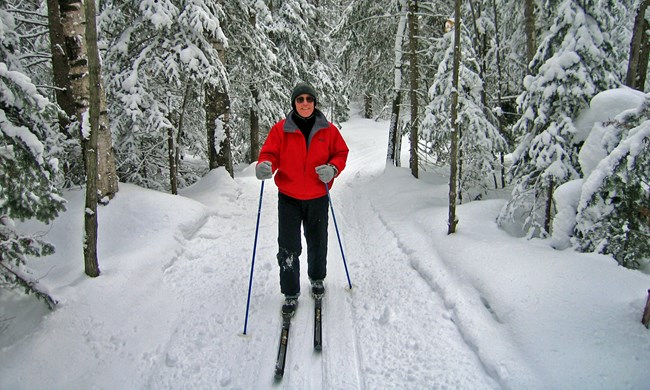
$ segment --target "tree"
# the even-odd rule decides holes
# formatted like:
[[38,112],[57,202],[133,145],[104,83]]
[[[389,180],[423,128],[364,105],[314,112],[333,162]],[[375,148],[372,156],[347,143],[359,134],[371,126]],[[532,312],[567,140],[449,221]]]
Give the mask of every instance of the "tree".
[[[84,13],[84,3],[80,0],[58,0],[58,9],[56,9],[56,2],[51,1],[49,11],[54,30],[58,32],[60,26],[63,36],[63,46],[52,48],[57,58],[64,52],[67,59],[67,66],[59,65],[52,69],[57,72],[68,71],[67,75],[55,74],[54,80],[61,83],[58,87],[65,90],[70,89],[73,102],[74,112],[67,112],[68,118],[73,119],[72,124],[75,130],[69,133],[78,132],[81,141],[84,161],[88,161],[85,155],[91,147],[88,144],[88,133],[84,133],[84,126],[83,121],[87,120],[90,89],[88,82],[88,60],[87,43],[85,35],[88,22]],[[98,157],[97,165],[98,173],[97,189],[106,203],[118,190],[118,184],[109,123],[104,92],[100,81],[99,97],[101,106],[98,133],[97,150],[93,151]],[[60,38],[56,37],[54,44],[60,43]],[[71,109],[68,101],[64,107]],[[61,17],[59,21],[55,20],[57,15]]]
[[20,287],[44,300],[52,308],[55,301],[41,290],[25,269],[25,257],[30,256],[43,256],[53,253],[54,247],[37,236],[24,234],[16,230],[14,220],[34,219],[47,223],[55,218],[64,208],[65,203],[52,182],[59,168],[54,153],[60,135],[53,126],[57,113],[56,107],[41,94],[21,66],[22,48],[14,17],[4,9],[0,9],[0,200],[0,281],[13,288]]
[[[484,83],[481,78],[478,57],[473,48],[469,32],[462,24],[455,23],[453,30],[445,34],[433,50],[442,53],[438,70],[429,92],[430,101],[426,108],[426,114],[422,126],[422,140],[427,144],[427,152],[437,164],[451,164],[456,171],[456,176],[451,179],[457,181],[456,195],[461,203],[465,194],[474,199],[480,197],[487,189],[496,187],[496,179],[501,168],[496,156],[506,151],[506,141],[493,123],[493,119],[485,105]],[[455,50],[459,51],[457,59]],[[454,147],[454,136],[457,142]]]
[[453,89],[451,99],[451,157],[450,168],[449,201],[448,234],[455,233],[458,220],[456,216],[456,206],[458,183],[457,185],[458,173],[457,167],[458,165],[458,152],[459,146],[458,137],[459,127],[457,122],[458,106],[459,82],[459,73],[461,58],[461,23],[460,0],[455,0],[455,19],[456,25],[454,29],[453,61],[452,80]]
[[[89,134],[85,143],[86,179],[86,191],[84,221],[84,262],[86,275],[93,277],[99,276],[100,272],[97,255],[98,221],[97,214],[99,171],[99,150],[98,146],[102,106],[101,101],[103,93],[101,79],[101,69],[97,44],[96,9],[94,0],[84,3],[86,55],[88,63],[88,124],[85,119],[82,123],[82,134]],[[88,129],[83,128],[88,125]]]
[[302,0],[286,0],[269,6],[274,21],[270,36],[276,48],[277,66],[282,79],[280,87],[287,91],[285,103],[288,107],[290,91],[297,82],[302,81],[312,84],[319,94],[318,109],[325,110],[330,109],[329,119],[334,122],[338,119],[347,119],[347,112],[349,103],[341,70],[336,60],[338,55],[332,46],[330,35],[332,27],[328,24],[330,20],[336,20],[329,13],[335,14],[335,7],[331,4],[321,0],[322,6],[318,7],[310,1]]
[[609,124],[605,130],[611,143],[614,135],[622,139],[598,165],[594,171],[586,178],[577,211],[574,243],[580,251],[593,251],[613,255],[620,265],[635,269],[640,268],[650,257],[650,194],[647,189],[650,182],[650,117],[650,98],[647,94],[644,103],[636,110],[627,112]]
[[418,85],[419,78],[418,67],[418,51],[417,38],[419,34],[419,28],[418,19],[416,15],[417,9],[417,0],[408,0],[408,14],[407,18],[408,22],[409,40],[410,83],[410,90],[409,92],[411,104],[410,135],[410,164],[411,174],[418,179],[419,173],[419,160],[418,156],[419,134],[419,124]]
[[524,15],[526,38],[526,64],[530,64],[534,58],[537,47],[536,31],[535,24],[535,7],[534,0],[524,0]]
[[[230,101],[229,84],[225,82],[217,83],[211,83],[207,82],[205,86],[205,104],[207,136],[209,163],[209,168],[214,169],[223,165],[232,178],[234,177],[232,153],[232,136],[230,124]],[[213,36],[210,40],[221,64],[225,64],[226,41]]]
[[230,54],[225,60],[230,83],[230,93],[233,98],[231,104],[232,119],[231,128],[233,135],[233,160],[250,162],[257,160],[260,148],[260,140],[264,139],[267,131],[280,118],[287,106],[288,95],[286,83],[282,81],[278,66],[277,48],[271,39],[271,33],[274,27],[274,20],[266,4],[253,0],[235,2],[224,2],[226,22],[223,28],[229,43],[228,49]]
[[[175,146],[181,156],[185,153],[208,158],[206,135],[205,88],[228,86],[228,76],[213,43],[228,44],[219,23],[223,17],[223,8],[215,2],[176,0],[155,2],[134,0],[103,2],[100,30],[106,32],[103,43],[107,49],[104,62],[108,77],[109,110],[114,118],[115,145],[119,163],[118,170],[125,181],[160,190],[167,189],[170,183],[169,150],[165,152],[164,145],[169,145],[169,129],[172,129]],[[179,165],[179,186],[197,178],[196,173]]]
[[589,100],[597,93],[617,85],[615,66],[607,55],[610,45],[604,38],[600,26],[606,15],[601,13],[594,17],[589,11],[595,6],[587,1],[584,8],[574,0],[565,0],[560,6],[553,26],[541,45],[531,65],[532,74],[524,79],[525,92],[520,95],[518,102],[523,114],[514,129],[519,138],[518,145],[513,155],[513,165],[511,171],[515,181],[511,200],[506,204],[499,217],[499,222],[502,226],[523,219],[521,231],[529,236],[545,235],[549,233],[553,215],[552,194],[557,186],[581,175],[576,152],[585,135],[577,133],[573,120],[581,110],[588,106]]
[[392,102],[392,107],[390,121],[388,143],[387,161],[394,165],[399,166],[400,162],[400,154],[401,136],[399,126],[400,107],[402,100],[402,92],[403,66],[402,55],[407,19],[406,15],[407,7],[406,0],[402,0],[399,4],[399,20],[394,40],[394,78]]

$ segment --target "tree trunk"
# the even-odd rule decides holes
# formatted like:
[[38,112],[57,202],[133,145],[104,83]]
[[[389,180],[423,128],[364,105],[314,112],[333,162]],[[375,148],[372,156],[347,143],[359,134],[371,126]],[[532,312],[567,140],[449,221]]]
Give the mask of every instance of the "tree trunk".
[[368,119],[372,118],[372,98],[368,93],[364,93],[364,118]]
[[642,317],[642,323],[646,328],[650,329],[650,290],[648,290],[648,295],[644,311]]
[[418,19],[416,15],[417,9],[417,0],[408,0],[409,45],[410,57],[410,89],[411,111],[410,156],[410,164],[411,172],[414,177],[418,178],[419,160],[418,156],[419,130],[418,82],[419,76],[417,57],[417,39],[419,32],[419,28]]
[[[209,165],[210,169],[214,169],[220,166],[224,166],[231,176],[234,177],[231,147],[231,136],[229,123],[230,115],[230,100],[226,85],[214,85],[208,84],[206,87],[206,120],[207,124]],[[220,57],[221,63],[225,63],[225,48],[223,44],[215,40],[212,44],[218,52]],[[217,134],[217,130],[221,130],[221,134]],[[220,144],[217,150],[217,140]],[[218,140],[218,136],[223,137]]]
[[251,84],[250,86],[250,90],[253,100],[253,105],[250,109],[250,140],[251,146],[250,157],[249,164],[257,160],[259,156],[260,148],[260,135],[259,116],[258,112],[260,99],[259,96],[259,91],[255,85]]
[[47,0],[50,44],[50,48],[52,56],[53,82],[56,88],[55,94],[58,105],[62,108],[66,115],[59,115],[59,125],[62,133],[69,139],[76,137],[69,127],[71,120],[76,117],[76,112],[72,90],[68,76],[69,70],[65,48],[65,38],[60,13],[58,0]]
[[536,36],[535,23],[534,4],[534,0],[524,0],[524,16],[525,22],[526,44],[526,60],[527,66],[528,68],[535,55],[537,49]]
[[552,210],[553,212],[553,199],[554,187],[555,185],[553,180],[551,180],[548,185],[546,197],[545,213],[544,228],[546,234],[549,235],[551,234],[551,229],[553,217]]
[[[500,56],[500,45],[499,22],[499,15],[497,9],[496,0],[493,0],[492,4],[493,6],[494,21],[495,27],[495,52],[497,72],[497,105],[501,110],[503,105],[502,98],[502,70]],[[501,188],[505,188],[506,173],[505,168],[505,161],[504,152],[500,152],[499,157],[501,165],[501,171],[500,176]],[[497,117],[497,123],[500,133],[503,134],[505,139],[509,139],[503,125],[503,111]]]
[[[59,56],[61,51],[66,55],[68,73],[64,82],[62,74],[56,75],[62,68],[55,69],[55,81],[63,83],[57,86],[68,91],[73,100],[74,110],[68,106],[73,112],[67,114],[77,122],[83,152],[87,151],[88,134],[83,134],[86,130],[82,128],[83,118],[87,113],[90,97],[90,87],[88,83],[89,69],[86,41],[86,17],[83,4],[80,0],[58,0],[59,7],[58,12],[63,33],[63,46],[52,48],[52,53],[57,52]],[[92,86],[98,94],[98,117],[97,144],[94,151],[97,156],[97,187],[100,199],[106,201],[112,198],[118,190],[117,174],[106,106],[105,94],[102,85],[100,72],[98,84]],[[50,0],[47,6],[51,5],[50,18],[55,18],[57,12],[55,5],[56,0]],[[89,159],[84,155],[84,163]],[[92,14],[93,22],[96,14]],[[50,22],[56,27],[57,23]],[[97,45],[96,40],[92,45]],[[91,27],[96,29],[96,25]]]
[[396,166],[399,154],[398,146],[400,137],[398,124],[399,120],[401,101],[402,92],[396,89],[392,102],[392,111],[390,119],[389,132],[388,144],[387,159],[387,163],[389,163]]
[[396,33],[394,46],[395,56],[394,79],[392,110],[389,129],[388,147],[387,154],[387,163],[392,163],[392,165],[398,165],[400,151],[398,145],[400,136],[398,128],[402,94],[401,92],[402,86],[402,57],[404,37],[406,26],[406,2],[403,0],[399,2],[400,10],[400,17]]
[[101,84],[99,55],[97,45],[97,34],[95,17],[96,11],[94,1],[88,1],[85,6],[85,16],[86,22],[85,35],[88,69],[88,78],[84,77],[89,94],[89,104],[88,109],[90,128],[90,134],[87,140],[85,149],[86,163],[86,178],[87,176],[85,207],[85,231],[84,250],[85,272],[88,276],[97,277],[100,273],[97,256],[97,238],[98,234],[97,207],[98,193],[97,189],[98,177],[98,155],[97,151],[100,126],[101,104]]
[[109,122],[105,90],[104,89],[100,74],[99,82],[96,87],[99,95],[99,124],[97,138],[97,150],[98,191],[98,195],[102,204],[107,204],[110,199],[112,199],[119,189],[118,184],[118,178],[116,170],[116,164],[112,138]]
[[451,144],[449,194],[449,207],[448,234],[455,233],[458,222],[456,214],[456,205],[458,189],[458,169],[459,127],[457,122],[458,110],[458,98],[459,72],[461,52],[460,48],[461,42],[461,23],[460,4],[461,0],[455,0],[454,50],[453,67],[452,77],[453,89],[451,97]]
[[645,86],[650,50],[650,38],[647,33],[650,29],[650,22],[645,17],[647,8],[650,6],[650,0],[643,0],[640,4],[635,19],[632,38],[630,45],[630,52],[626,80],[626,85],[631,88],[643,91]]
[[171,192],[174,196],[178,194],[178,169],[176,161],[176,140],[173,127],[169,127],[167,131],[168,149],[169,173],[170,177],[170,184]]

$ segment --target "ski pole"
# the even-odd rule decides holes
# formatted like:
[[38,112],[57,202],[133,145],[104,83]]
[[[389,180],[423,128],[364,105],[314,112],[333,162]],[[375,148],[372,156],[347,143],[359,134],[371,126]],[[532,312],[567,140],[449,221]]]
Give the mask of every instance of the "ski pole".
[[251,266],[249,284],[247,301],[246,308],[245,321],[243,333],[246,336],[251,295],[253,278],[254,266],[256,253],[256,249],[258,236],[260,219],[262,206],[262,202],[264,189],[264,180],[262,180],[259,201],[255,234],[253,249]]
[[350,289],[352,289],[352,286],[344,253],[337,223],[333,206],[329,190],[329,187],[327,183],[325,183],[328,199],[330,206],[337,236],[340,249],[342,257],[347,278],[348,284]]

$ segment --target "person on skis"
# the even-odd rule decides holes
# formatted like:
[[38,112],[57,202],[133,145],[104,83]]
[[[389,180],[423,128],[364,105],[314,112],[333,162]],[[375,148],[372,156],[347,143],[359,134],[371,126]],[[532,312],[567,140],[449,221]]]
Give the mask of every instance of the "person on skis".
[[286,297],[282,309],[283,315],[292,316],[296,309],[300,292],[300,268],[299,257],[302,251],[301,240],[301,227],[303,228],[307,247],[307,257],[308,275],[311,282],[311,292],[314,297],[322,297],[325,292],[324,281],[326,274],[329,200],[326,185],[331,188],[334,180],[345,168],[349,149],[338,129],[326,119],[325,115],[316,108],[318,101],[316,92],[310,84],[300,83],[293,88],[291,96],[291,111],[272,127],[261,149],[256,167],[256,177],[262,181],[273,177],[278,189],[278,250],[277,257],[279,268],[281,293]]

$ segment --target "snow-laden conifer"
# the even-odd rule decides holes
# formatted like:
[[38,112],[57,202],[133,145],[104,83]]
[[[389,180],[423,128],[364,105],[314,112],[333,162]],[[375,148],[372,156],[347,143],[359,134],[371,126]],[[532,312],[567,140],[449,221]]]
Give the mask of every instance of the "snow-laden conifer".
[[53,253],[54,247],[35,236],[22,234],[15,226],[15,220],[24,220],[33,219],[47,223],[56,217],[64,208],[65,201],[60,196],[53,183],[58,167],[58,161],[53,154],[56,150],[58,138],[54,125],[57,112],[55,106],[37,90],[35,85],[20,66],[21,47],[16,29],[14,17],[4,10],[0,10],[0,279],[0,285],[19,286],[30,292],[34,292],[52,304],[47,295],[40,292],[23,268],[26,256],[41,256]]
[[518,101],[522,116],[513,129],[518,138],[518,145],[513,154],[513,165],[511,171],[514,178],[512,197],[500,214],[499,222],[502,226],[523,225],[516,229],[528,236],[544,235],[549,233],[553,210],[552,203],[552,192],[557,186],[581,175],[577,158],[579,145],[585,138],[585,134],[578,134],[573,121],[584,107],[588,107],[589,101],[595,94],[618,84],[614,71],[616,67],[608,54],[611,49],[610,41],[606,41],[598,21],[591,15],[592,8],[584,8],[576,0],[565,0],[559,7],[555,21],[548,35],[542,43],[530,67],[532,74],[524,79],[525,91],[519,96]]
[[[618,118],[605,126],[604,132],[612,135],[604,140],[604,146],[617,144],[609,153],[585,179],[577,209],[576,224],[574,242],[577,248],[583,251],[594,251],[613,255],[620,265],[630,268],[640,268],[650,257],[650,179],[650,95],[646,95],[645,102],[636,110],[624,113]],[[612,137],[622,140],[618,143]]]
[[[459,193],[469,195],[471,199],[477,197],[488,188],[494,188],[495,178],[499,173],[500,163],[496,157],[499,152],[505,151],[506,142],[488,116],[488,111],[482,102],[483,83],[478,72],[479,67],[467,30],[464,26],[461,32],[461,59],[459,73],[458,112],[457,122],[460,130],[459,145]],[[437,47],[433,50],[442,53],[437,73],[429,90],[429,103],[426,108],[426,115],[422,125],[422,140],[426,146],[426,153],[438,164],[448,164],[451,129],[451,111],[453,48],[454,41],[453,31],[449,31],[439,40]]]
[[285,81],[288,95],[295,84],[300,81],[311,83],[319,94],[318,108],[332,114],[327,118],[334,121],[347,119],[348,101],[344,79],[337,59],[338,53],[336,45],[331,39],[330,34],[337,19],[334,3],[322,1],[319,7],[306,0],[287,0],[278,3],[274,2],[271,11],[274,21],[274,26],[270,33],[277,50],[278,68]]
[[214,2],[201,0],[167,0],[163,1],[139,0],[130,0],[122,2],[105,2],[101,18],[101,29],[104,33],[106,49],[104,64],[108,75],[107,86],[109,109],[114,120],[115,145],[118,158],[118,169],[122,180],[153,188],[163,189],[168,181],[167,156],[168,130],[173,129],[176,138],[182,140],[182,148],[190,155],[204,155],[207,148],[204,130],[203,89],[207,84],[222,89],[228,89],[228,78],[213,43],[218,42],[227,46],[227,40],[223,33],[220,20],[224,18],[221,7]]

